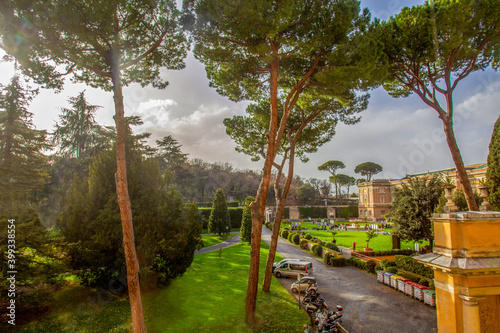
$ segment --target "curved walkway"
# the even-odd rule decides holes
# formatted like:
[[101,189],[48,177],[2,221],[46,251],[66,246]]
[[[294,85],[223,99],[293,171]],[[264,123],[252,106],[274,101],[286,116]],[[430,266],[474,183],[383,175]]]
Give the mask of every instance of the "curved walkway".
[[195,251],[194,254],[200,254],[215,251],[220,249],[221,247],[224,248],[232,246],[240,242],[240,235],[238,231],[237,235],[234,236],[220,243],[207,247]]

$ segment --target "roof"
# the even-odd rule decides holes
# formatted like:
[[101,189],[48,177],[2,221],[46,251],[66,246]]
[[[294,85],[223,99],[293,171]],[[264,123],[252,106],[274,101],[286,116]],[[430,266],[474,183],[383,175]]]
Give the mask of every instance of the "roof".
[[[407,175],[403,178],[401,179],[407,179],[415,177],[419,177],[429,175],[443,173],[456,172],[456,168],[446,168],[448,169],[443,169],[431,171],[424,172],[415,174],[411,174]],[[468,171],[476,170],[480,169],[485,168],[487,167],[487,163],[482,162],[484,163],[478,163],[465,166],[465,169]]]
[[414,257],[413,258],[421,262],[425,262],[425,263],[445,269],[454,270],[452,269],[469,270],[483,270],[500,269],[500,257],[478,258],[462,258],[452,257],[440,254],[434,253],[426,254]]

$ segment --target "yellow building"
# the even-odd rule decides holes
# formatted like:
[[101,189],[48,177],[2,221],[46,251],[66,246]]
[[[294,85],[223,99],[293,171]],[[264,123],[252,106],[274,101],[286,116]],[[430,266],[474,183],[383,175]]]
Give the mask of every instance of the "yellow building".
[[[430,177],[437,174],[447,177],[456,185],[457,189],[462,188],[457,176],[456,168],[445,169],[409,175],[397,180],[393,179],[380,179],[358,184],[358,191],[359,201],[358,208],[360,218],[365,218],[370,221],[384,221],[384,215],[390,212],[392,200],[392,193],[394,189],[400,186],[411,178],[416,177]],[[477,190],[479,184],[479,180],[486,178],[487,163],[480,163],[465,166],[473,191]]]

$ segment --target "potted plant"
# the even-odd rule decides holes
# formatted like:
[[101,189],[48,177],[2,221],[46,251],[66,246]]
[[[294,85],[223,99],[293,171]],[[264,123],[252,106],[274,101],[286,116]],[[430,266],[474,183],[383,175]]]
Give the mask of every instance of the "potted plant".
[[367,240],[366,238],[367,245],[365,249],[364,247],[364,251],[372,251],[373,249],[369,247],[369,243],[371,239],[379,235],[373,230],[366,232]]

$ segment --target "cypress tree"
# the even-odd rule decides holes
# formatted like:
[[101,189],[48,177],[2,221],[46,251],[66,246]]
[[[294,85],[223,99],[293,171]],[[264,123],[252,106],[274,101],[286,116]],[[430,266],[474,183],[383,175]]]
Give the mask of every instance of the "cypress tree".
[[486,175],[487,178],[491,187],[490,190],[490,196],[489,201],[496,209],[500,209],[500,116],[495,124],[491,140],[489,147],[489,153],[487,162],[488,164],[488,169]]
[[240,229],[240,237],[241,241],[244,241],[250,243],[251,241],[251,235],[252,225],[250,205],[254,200],[253,196],[248,196],[245,201],[245,205],[242,216],[242,221]]
[[209,218],[208,225],[208,229],[209,233],[216,233],[220,235],[225,234],[230,227],[230,219],[229,212],[226,201],[224,192],[220,187],[216,192],[213,203],[211,212]]

